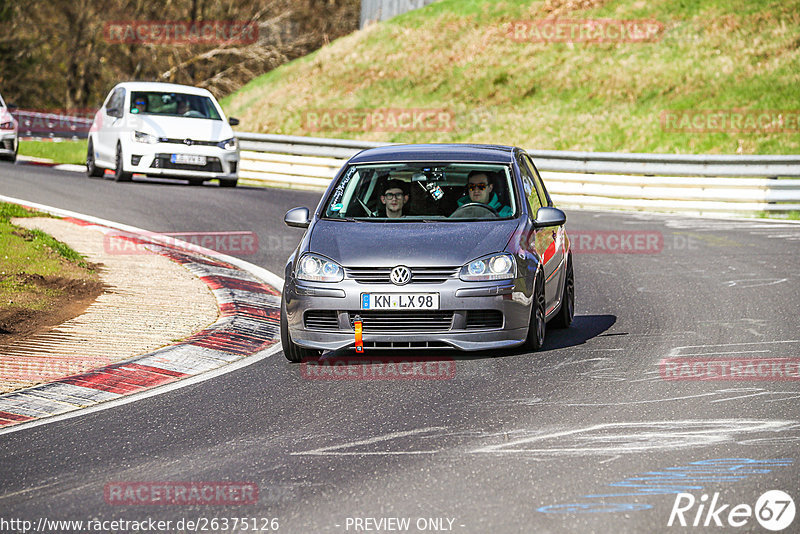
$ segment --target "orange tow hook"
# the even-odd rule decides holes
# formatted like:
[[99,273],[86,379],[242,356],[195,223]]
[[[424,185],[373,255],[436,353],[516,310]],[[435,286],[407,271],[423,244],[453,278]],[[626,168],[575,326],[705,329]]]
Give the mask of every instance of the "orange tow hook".
[[362,320],[359,314],[354,319],[355,341],[355,349],[357,353],[363,353],[364,351],[362,336],[363,326]]

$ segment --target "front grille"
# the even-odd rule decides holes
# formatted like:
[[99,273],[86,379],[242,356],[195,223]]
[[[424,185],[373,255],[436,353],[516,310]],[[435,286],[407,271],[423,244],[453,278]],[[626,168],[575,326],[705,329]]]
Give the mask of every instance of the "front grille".
[[314,330],[337,331],[339,330],[338,323],[338,313],[334,310],[308,310],[304,316],[304,324],[306,329]]
[[[458,267],[411,267],[412,276],[409,284],[419,283],[438,284],[457,276],[459,269]],[[357,283],[368,284],[391,284],[390,275],[392,268],[352,267],[345,267],[345,277],[355,280]]]
[[206,161],[206,165],[193,165],[172,163],[170,160],[170,154],[157,154],[152,163],[150,168],[198,171],[215,172],[222,173],[222,167],[219,158],[213,157],[207,157]]
[[394,311],[362,310],[362,311],[349,311],[349,324],[353,327],[355,315],[361,315],[364,333],[389,333],[404,332],[415,333],[441,331],[447,331],[451,329],[454,315],[454,311],[434,311],[430,310],[408,311]]
[[[193,145],[202,146],[216,146],[220,141],[211,141],[191,140],[188,146],[195,146]],[[185,139],[169,138],[161,137],[163,138],[159,138],[159,142],[163,143],[178,144],[182,144],[186,146]]]
[[501,311],[497,310],[467,310],[466,314],[465,329],[470,330],[493,329],[500,329],[503,325],[503,315]]

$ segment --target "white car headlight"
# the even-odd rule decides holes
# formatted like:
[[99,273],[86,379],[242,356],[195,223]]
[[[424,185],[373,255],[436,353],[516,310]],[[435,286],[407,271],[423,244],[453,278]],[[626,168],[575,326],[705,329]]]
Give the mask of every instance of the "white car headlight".
[[311,254],[306,254],[300,260],[298,264],[296,277],[300,280],[322,282],[338,282],[342,280],[344,276],[343,269],[337,263],[322,257]]
[[144,132],[137,131],[132,132],[132,137],[133,141],[143,143],[154,144],[158,142],[158,137]]
[[225,140],[218,143],[217,146],[226,150],[236,150],[238,147],[238,142],[236,138],[231,138],[226,140]]
[[516,264],[512,255],[507,253],[500,253],[477,259],[463,266],[460,272],[460,279],[466,281],[486,281],[512,279],[516,278]]
[[15,126],[14,122],[13,121],[10,121],[0,124],[0,129],[5,130],[13,130]]

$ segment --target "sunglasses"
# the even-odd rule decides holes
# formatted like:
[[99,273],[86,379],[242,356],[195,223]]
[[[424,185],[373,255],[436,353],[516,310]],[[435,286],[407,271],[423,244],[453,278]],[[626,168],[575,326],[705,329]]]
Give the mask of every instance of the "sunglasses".
[[480,184],[470,184],[466,187],[469,191],[473,191],[477,190],[480,191],[484,191],[488,186],[488,184],[482,183]]

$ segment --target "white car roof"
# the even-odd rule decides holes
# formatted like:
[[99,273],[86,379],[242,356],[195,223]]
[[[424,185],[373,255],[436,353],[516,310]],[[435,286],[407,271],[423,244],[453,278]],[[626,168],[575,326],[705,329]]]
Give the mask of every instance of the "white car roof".
[[213,97],[213,95],[206,89],[185,85],[157,82],[121,82],[115,87],[123,87],[129,91],[148,91],[171,92],[176,92]]

